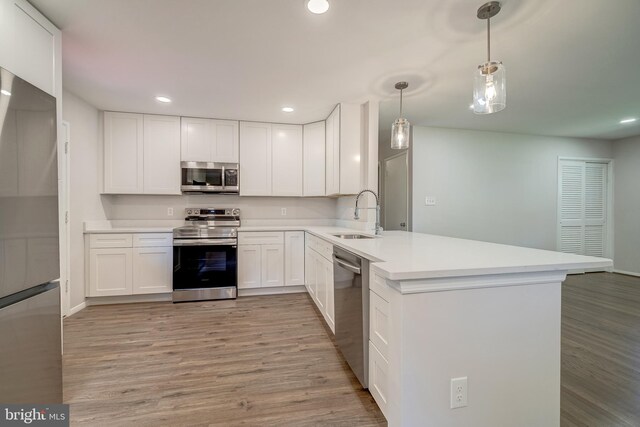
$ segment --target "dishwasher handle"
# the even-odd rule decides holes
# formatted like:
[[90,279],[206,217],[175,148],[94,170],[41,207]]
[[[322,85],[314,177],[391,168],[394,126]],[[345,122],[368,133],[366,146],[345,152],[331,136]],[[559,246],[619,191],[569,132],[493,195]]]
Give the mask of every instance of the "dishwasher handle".
[[361,268],[358,266],[349,263],[342,259],[338,257],[334,254],[333,257],[334,262],[343,268],[356,274],[361,274]]

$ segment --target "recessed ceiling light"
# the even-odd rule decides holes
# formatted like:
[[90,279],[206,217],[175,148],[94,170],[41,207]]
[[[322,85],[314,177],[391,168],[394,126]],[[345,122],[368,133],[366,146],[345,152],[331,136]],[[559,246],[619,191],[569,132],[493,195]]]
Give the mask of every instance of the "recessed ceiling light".
[[307,7],[309,11],[315,14],[322,14],[328,11],[329,7],[329,3],[328,0],[308,0],[307,3]]
[[290,113],[294,111],[294,108],[290,107],[282,107],[282,111],[286,113]]
[[171,99],[167,97],[163,96],[156,96],[155,99],[160,102],[165,103],[170,103],[171,101]]
[[0,89],[0,93],[7,96],[11,96],[11,92],[7,91],[9,90],[2,89],[1,91]]
[[634,122],[638,120],[637,118],[627,118],[622,120],[618,123],[622,124],[625,124]]

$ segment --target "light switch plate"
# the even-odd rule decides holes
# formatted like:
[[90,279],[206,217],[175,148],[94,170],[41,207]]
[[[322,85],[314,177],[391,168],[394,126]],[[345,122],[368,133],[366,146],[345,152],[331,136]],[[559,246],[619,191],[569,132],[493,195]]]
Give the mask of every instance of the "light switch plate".
[[436,204],[436,200],[434,197],[428,196],[425,199],[425,205],[428,206],[435,206]]

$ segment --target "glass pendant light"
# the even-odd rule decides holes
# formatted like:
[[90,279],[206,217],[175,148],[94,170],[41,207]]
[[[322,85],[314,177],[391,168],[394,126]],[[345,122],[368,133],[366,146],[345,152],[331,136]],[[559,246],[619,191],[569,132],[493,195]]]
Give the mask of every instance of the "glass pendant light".
[[479,114],[491,114],[503,110],[506,106],[506,81],[505,68],[502,62],[491,61],[490,54],[490,18],[494,16],[500,11],[501,7],[500,3],[496,1],[492,1],[483,5],[478,9],[477,18],[487,20],[487,61],[483,64],[479,65],[474,77],[473,106],[474,113]]
[[408,87],[408,82],[399,82],[394,85],[396,89],[400,90],[400,112],[399,117],[394,122],[392,127],[391,146],[392,149],[406,149],[409,147],[410,129],[410,124],[408,120],[402,117],[402,91]]

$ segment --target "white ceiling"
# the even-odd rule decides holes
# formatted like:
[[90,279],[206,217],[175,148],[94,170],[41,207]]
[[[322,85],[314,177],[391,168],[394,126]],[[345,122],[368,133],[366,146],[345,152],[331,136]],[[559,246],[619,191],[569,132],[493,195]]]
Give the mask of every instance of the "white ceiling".
[[[411,83],[405,98],[405,115],[414,124],[422,125],[552,135],[606,138],[611,139],[640,134],[640,123],[623,126],[618,123],[621,118],[640,116],[640,0],[502,0],[503,10],[492,22],[492,59],[504,61],[508,78],[507,109],[491,116],[475,116],[469,109],[473,71],[485,58],[486,23],[474,17],[481,0],[330,0],[330,12],[316,16],[307,11],[303,0],[29,0],[63,30],[63,70],[65,87],[101,109],[299,123],[323,119],[336,103],[381,99],[381,129],[389,127],[397,112],[398,101],[393,84],[404,79]],[[171,105],[161,105],[152,98],[161,94],[173,98]],[[284,105],[296,107],[294,114],[280,112]]]

